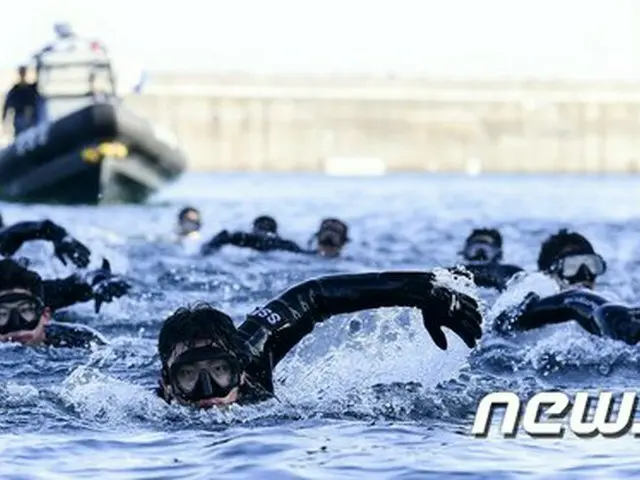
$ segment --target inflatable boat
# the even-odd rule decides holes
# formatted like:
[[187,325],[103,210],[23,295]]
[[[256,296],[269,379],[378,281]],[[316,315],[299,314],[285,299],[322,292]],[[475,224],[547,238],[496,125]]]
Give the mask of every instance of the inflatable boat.
[[180,176],[186,168],[186,158],[179,146],[175,136],[129,110],[115,95],[115,82],[106,53],[92,45],[89,54],[75,47],[70,51],[42,51],[37,59],[38,90],[42,100],[38,123],[17,136],[12,143],[0,151],[0,198],[7,201],[30,203],[87,204],[114,203],[137,203],[145,201],[149,196]]

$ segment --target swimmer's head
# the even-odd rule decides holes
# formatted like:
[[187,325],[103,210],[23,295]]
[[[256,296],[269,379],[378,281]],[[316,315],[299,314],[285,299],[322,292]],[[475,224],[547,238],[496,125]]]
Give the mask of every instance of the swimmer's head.
[[254,233],[264,235],[277,235],[278,231],[278,225],[276,221],[272,216],[263,215],[254,219],[252,228]]
[[202,226],[202,222],[201,215],[198,209],[189,206],[184,208],[179,212],[177,222],[177,232],[179,236],[188,236],[199,233]]
[[11,259],[2,259],[0,263],[0,342],[12,341],[27,344],[41,344],[45,338],[45,325],[50,321],[50,310],[44,304],[42,279],[37,273],[29,270],[19,263]]
[[28,69],[26,65],[20,65],[17,70],[18,74],[19,82],[24,83],[27,79]]
[[238,338],[236,329],[231,318],[223,312],[207,304],[199,304],[192,307],[180,308],[165,320],[159,333],[158,348],[162,366],[159,394],[167,401],[204,408],[228,405],[237,401],[240,394],[240,387],[246,380],[244,372],[245,358],[242,344]]
[[348,227],[346,223],[336,218],[326,218],[321,221],[318,231],[313,235],[312,240],[315,239],[317,251],[320,255],[328,257],[334,257],[339,256],[346,243],[350,240],[348,236]]
[[600,254],[596,253],[591,243],[581,234],[563,229],[547,238],[542,244],[538,259],[538,268],[565,285],[578,286],[589,288],[594,288],[596,278],[606,272],[606,263]]
[[502,260],[503,254],[502,248],[503,244],[502,234],[496,229],[474,229],[470,234],[465,241],[465,245],[460,254],[467,263],[472,264],[489,264],[498,263]]

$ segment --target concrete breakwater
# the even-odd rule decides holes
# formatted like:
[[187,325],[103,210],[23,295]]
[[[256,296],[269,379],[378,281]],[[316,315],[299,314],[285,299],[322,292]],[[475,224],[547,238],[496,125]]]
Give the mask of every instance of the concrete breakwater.
[[[264,76],[244,74],[193,75],[181,74],[155,74],[143,95],[127,98],[126,102],[133,109],[175,132],[189,155],[193,170],[290,171],[324,171],[378,174],[387,171],[506,172],[635,172],[640,170],[640,84],[630,83],[421,79],[343,76]],[[12,77],[11,72],[4,72],[0,84],[9,87]]]

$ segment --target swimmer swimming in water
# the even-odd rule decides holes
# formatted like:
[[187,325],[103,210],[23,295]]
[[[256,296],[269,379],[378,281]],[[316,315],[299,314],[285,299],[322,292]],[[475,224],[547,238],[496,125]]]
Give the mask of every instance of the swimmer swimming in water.
[[93,344],[105,345],[107,342],[99,333],[84,325],[51,321],[52,311],[78,303],[94,299],[96,313],[100,308],[101,304],[122,296],[129,290],[130,286],[124,279],[112,273],[108,262],[104,260],[101,268],[80,274],[76,273],[66,278],[43,281],[39,274],[26,268],[12,259],[2,259],[0,263],[0,342],[16,342],[29,345],[62,346],[71,347],[87,347]]
[[516,274],[522,271],[522,267],[502,263],[503,255],[503,239],[501,233],[496,229],[487,229],[483,228],[473,230],[467,238],[463,249],[459,252],[464,262],[463,266],[473,274],[476,285],[487,288],[493,288],[500,291],[504,290],[508,281]]
[[345,222],[337,218],[324,218],[321,222],[317,232],[313,234],[308,244],[309,250],[306,252],[330,258],[338,257],[346,245],[350,240],[348,233],[348,227]]
[[177,218],[176,231],[177,239],[180,240],[186,238],[200,238],[202,226],[202,219],[200,211],[194,207],[188,206],[180,210]]
[[547,325],[574,321],[589,333],[624,341],[629,344],[637,344],[640,340],[640,308],[623,305],[614,303],[594,291],[596,279],[605,273],[607,268],[606,262],[594,249],[592,245],[583,235],[563,229],[548,238],[542,245],[538,260],[538,268],[557,282],[562,292],[542,298],[531,291],[521,303],[504,311],[498,315],[493,325],[494,330],[502,334],[512,334],[516,332],[534,329]]
[[284,239],[278,235],[278,225],[274,217],[263,215],[254,219],[251,232],[244,232],[240,231],[230,232],[224,229],[216,235],[208,242],[202,246],[201,253],[205,255],[211,254],[226,245],[232,245],[237,247],[248,248],[261,252],[276,251],[303,252],[303,249],[293,241]]
[[383,307],[402,306],[420,309],[425,327],[436,345],[443,350],[447,350],[447,340],[441,328],[446,326],[462,339],[469,348],[474,347],[481,334],[481,315],[474,299],[447,286],[440,285],[432,272],[389,272],[335,275],[316,278],[296,285],[250,313],[237,329],[231,318],[224,312],[206,304],[178,309],[163,322],[158,339],[158,349],[162,367],[157,394],[167,401],[204,408],[239,403],[252,403],[271,398],[274,392],[273,369],[301,340],[311,333],[316,325],[336,315]]
[[317,232],[313,234],[309,242],[308,249],[304,249],[293,241],[284,239],[279,236],[277,222],[271,216],[260,216],[254,220],[252,232],[236,232],[230,233],[224,229],[202,248],[202,254],[206,255],[215,252],[225,245],[231,245],[248,248],[263,252],[272,251],[285,251],[329,257],[338,257],[348,240],[348,227],[344,222],[335,218],[329,218],[322,220]]

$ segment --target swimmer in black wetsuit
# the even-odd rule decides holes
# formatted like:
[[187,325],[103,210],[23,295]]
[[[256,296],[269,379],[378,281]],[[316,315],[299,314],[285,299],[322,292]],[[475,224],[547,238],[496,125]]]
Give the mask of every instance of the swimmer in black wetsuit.
[[89,264],[91,251],[83,244],[69,235],[67,231],[62,227],[49,220],[43,221],[32,221],[20,222],[0,229],[0,255],[7,257],[12,256],[25,242],[36,240],[47,240],[53,242],[55,255],[65,266],[69,260],[77,267],[84,268]]
[[260,251],[285,251],[313,255],[318,255],[331,258],[338,257],[348,241],[348,228],[345,222],[335,218],[327,218],[322,220],[317,232],[312,235],[308,243],[308,248],[304,249],[294,242],[280,238],[277,232],[277,222],[270,216],[261,216],[254,220],[253,232],[249,233],[239,232],[230,233],[225,230],[216,235],[211,241],[202,247],[202,254],[209,254],[228,244],[250,248]]
[[318,231],[314,233],[309,241],[307,253],[316,254],[325,257],[332,258],[340,256],[343,249],[350,240],[348,233],[348,227],[346,223],[339,219],[335,218],[326,218],[321,221]]
[[329,276],[313,279],[296,285],[250,313],[237,329],[227,314],[206,304],[190,308],[180,308],[165,320],[159,333],[158,348],[162,365],[160,385],[157,392],[165,400],[206,408],[234,403],[250,403],[273,397],[273,369],[316,325],[336,315],[383,307],[402,306],[421,309],[425,328],[439,348],[446,350],[448,342],[441,328],[448,327],[472,349],[481,334],[481,317],[476,301],[470,297],[438,282],[432,272],[381,272]]
[[242,247],[264,252],[271,251],[287,251],[300,253],[305,251],[293,241],[281,238],[278,234],[278,225],[275,219],[269,216],[264,215],[256,218],[253,223],[253,227],[251,232],[240,232],[242,231],[231,232],[224,230],[219,233],[208,242],[202,246],[201,253],[205,255],[215,252],[225,245],[233,245],[238,247]]
[[[159,234],[151,233],[153,234],[146,233],[141,235],[137,234],[126,238],[130,241],[141,241],[146,244],[150,242],[161,244],[185,244],[192,243],[198,246],[201,240],[201,231],[203,223],[200,211],[194,207],[190,206],[186,206],[178,212],[175,224],[172,231]],[[104,232],[116,239],[119,236],[111,232]]]
[[547,325],[574,321],[591,334],[617,339],[633,345],[640,341],[640,308],[612,303],[603,296],[593,291],[597,277],[606,272],[606,263],[585,237],[578,233],[561,230],[543,243],[538,260],[538,268],[556,280],[563,289],[560,293],[542,298],[533,292],[528,294],[520,304],[504,311],[496,319],[492,327],[499,333],[508,334],[537,328]]
[[63,279],[44,280],[35,272],[29,270],[12,259],[2,259],[0,263],[0,342],[16,342],[32,345],[87,347],[94,343],[102,345],[108,343],[99,333],[84,325],[51,321],[51,314],[54,310],[93,299],[97,312],[102,304],[124,295],[131,286],[121,278],[112,274],[108,262],[104,260],[102,268],[87,272],[83,276],[77,273]]
[[200,211],[194,207],[188,206],[180,210],[177,221],[176,230],[176,234],[179,240],[186,238],[192,238],[199,239],[202,227],[202,220]]
[[517,273],[521,272],[523,269],[515,265],[505,264],[501,263],[503,256],[503,241],[502,236],[498,230],[494,229],[474,229],[467,238],[463,249],[459,252],[463,259],[465,268],[473,274],[476,285],[487,288],[494,288],[500,291],[504,290],[508,281]]

